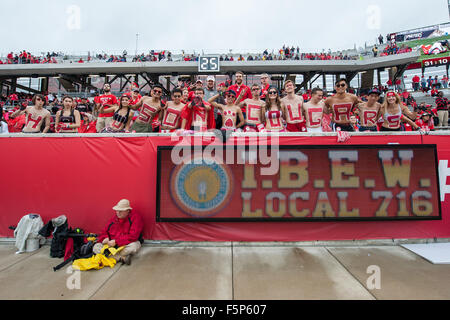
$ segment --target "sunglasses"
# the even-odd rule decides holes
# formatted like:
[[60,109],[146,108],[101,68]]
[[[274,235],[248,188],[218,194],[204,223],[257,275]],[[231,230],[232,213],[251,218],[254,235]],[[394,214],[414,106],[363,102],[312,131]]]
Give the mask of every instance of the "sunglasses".
[[335,86],[337,87],[341,87],[342,88],[346,87],[346,84],[339,84]]
[[261,89],[259,88],[253,88],[252,91],[259,91]]
[[275,91],[270,91],[269,94],[279,94]]
[[175,95],[172,97],[177,98],[181,98],[183,96],[179,95]]
[[236,98],[236,96],[234,95],[230,95],[230,94],[226,96],[229,98]]
[[162,94],[162,91],[158,90],[154,90],[152,91],[156,94],[157,93],[158,94]]

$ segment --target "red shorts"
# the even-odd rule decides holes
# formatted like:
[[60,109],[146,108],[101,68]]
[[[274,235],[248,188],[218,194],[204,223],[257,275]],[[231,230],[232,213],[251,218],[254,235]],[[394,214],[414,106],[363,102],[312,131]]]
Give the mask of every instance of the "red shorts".
[[288,123],[286,127],[287,132],[307,132],[306,123],[307,122],[300,122],[302,123],[298,123],[294,124]]

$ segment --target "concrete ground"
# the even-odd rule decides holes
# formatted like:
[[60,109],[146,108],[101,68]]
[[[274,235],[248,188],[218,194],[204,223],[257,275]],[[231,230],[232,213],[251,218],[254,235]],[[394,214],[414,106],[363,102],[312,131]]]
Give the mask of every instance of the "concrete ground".
[[63,260],[49,258],[49,246],[45,245],[35,252],[16,255],[14,243],[0,243],[0,300],[196,300],[399,300],[450,300],[450,265],[433,265],[421,257],[397,245],[328,245],[315,245],[264,243],[154,243],[146,244],[133,259],[130,266],[118,264],[113,268],[84,272],[74,271],[68,266],[56,272],[51,269]]

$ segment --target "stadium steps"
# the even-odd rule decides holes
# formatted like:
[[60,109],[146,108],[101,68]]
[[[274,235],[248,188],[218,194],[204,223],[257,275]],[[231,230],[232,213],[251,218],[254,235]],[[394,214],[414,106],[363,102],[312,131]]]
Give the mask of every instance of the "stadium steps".
[[[423,102],[425,102],[426,105],[435,105],[435,103],[436,97],[431,97],[431,95],[420,92],[411,92],[412,95],[416,101],[418,105]],[[442,92],[444,92],[444,96],[448,98],[448,97],[450,93],[450,89],[443,89]]]

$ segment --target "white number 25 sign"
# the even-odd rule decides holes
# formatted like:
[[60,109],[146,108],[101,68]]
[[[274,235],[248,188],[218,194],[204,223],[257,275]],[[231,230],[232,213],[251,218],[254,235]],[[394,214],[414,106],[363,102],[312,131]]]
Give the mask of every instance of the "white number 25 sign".
[[203,56],[199,58],[198,72],[220,72],[220,66],[219,62],[220,60],[218,56]]

